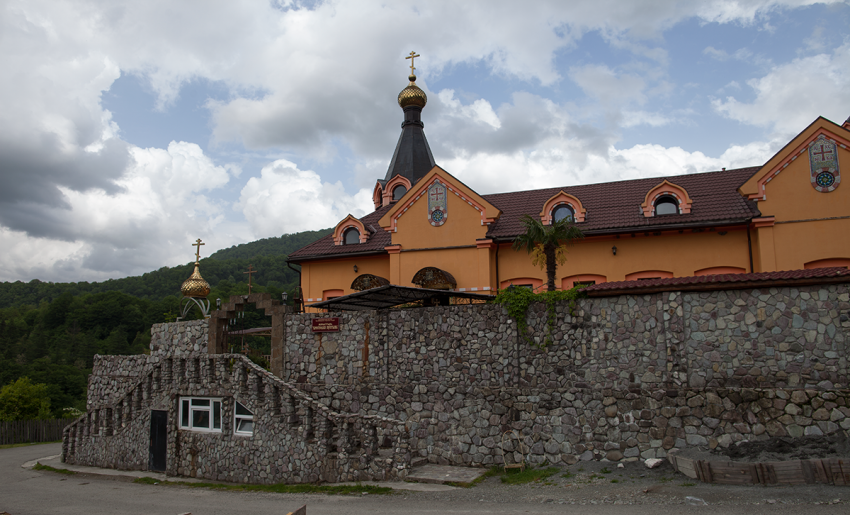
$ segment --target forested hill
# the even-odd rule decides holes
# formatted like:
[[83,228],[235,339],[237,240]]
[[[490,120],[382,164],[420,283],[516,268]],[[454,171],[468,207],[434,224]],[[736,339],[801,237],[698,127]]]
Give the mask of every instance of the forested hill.
[[[288,267],[285,262],[288,254],[328,234],[332,230],[309,231],[260,240],[221,250],[201,260],[200,272],[214,290],[210,297],[233,295],[241,283],[247,283],[247,277],[244,273],[250,264],[258,272],[253,275],[253,283],[261,286],[257,291],[268,291],[275,294],[285,291],[292,291],[298,283],[298,274]],[[80,282],[56,283],[34,280],[26,283],[18,281],[0,283],[0,308],[21,305],[39,306],[43,301],[50,302],[67,292],[74,296],[114,291],[125,293],[141,299],[159,300],[166,296],[178,296],[181,283],[192,274],[193,262],[174,267],[165,267],[142,275],[98,282]]]
[[287,255],[333,232],[333,228],[315,231],[307,231],[291,234],[285,234],[280,237],[272,237],[230,247],[213,253],[210,257],[217,260],[240,259],[248,259],[260,256],[274,256]]

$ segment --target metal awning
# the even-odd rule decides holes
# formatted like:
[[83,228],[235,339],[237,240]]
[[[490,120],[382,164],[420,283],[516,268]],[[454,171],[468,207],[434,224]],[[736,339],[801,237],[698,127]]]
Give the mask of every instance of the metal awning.
[[493,296],[484,294],[446,290],[439,290],[393,285],[387,285],[358,292],[325,301],[306,305],[306,307],[321,308],[332,310],[370,310],[385,309],[420,300],[459,298],[474,300],[492,300]]

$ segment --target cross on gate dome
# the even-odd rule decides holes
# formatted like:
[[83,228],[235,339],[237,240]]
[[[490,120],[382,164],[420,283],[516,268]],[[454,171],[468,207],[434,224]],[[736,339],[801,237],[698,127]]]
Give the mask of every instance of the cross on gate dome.
[[202,298],[206,298],[209,294],[211,290],[209,283],[202,278],[199,271],[200,246],[205,245],[199,238],[192,246],[196,246],[196,260],[193,273],[189,278],[182,283],[181,288],[181,292],[184,297]]

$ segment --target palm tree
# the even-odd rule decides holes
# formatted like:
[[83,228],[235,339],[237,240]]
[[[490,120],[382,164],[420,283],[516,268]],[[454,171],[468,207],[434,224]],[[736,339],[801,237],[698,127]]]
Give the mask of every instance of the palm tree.
[[523,214],[521,221],[526,231],[515,238],[513,245],[514,250],[521,250],[525,248],[532,256],[533,264],[546,270],[547,276],[547,291],[556,291],[555,280],[557,264],[563,265],[566,261],[566,247],[572,244],[574,240],[583,238],[584,236],[580,229],[573,224],[571,220],[565,219],[553,222],[550,226],[545,225],[539,220]]

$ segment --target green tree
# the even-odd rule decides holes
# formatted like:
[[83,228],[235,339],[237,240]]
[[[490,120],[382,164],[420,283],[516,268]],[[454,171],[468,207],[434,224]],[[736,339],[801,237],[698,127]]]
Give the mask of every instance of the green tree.
[[16,381],[5,386],[0,391],[0,420],[7,421],[41,419],[51,419],[50,404],[46,384],[33,384],[28,377],[21,377]]
[[572,244],[574,240],[583,238],[584,236],[580,229],[573,224],[571,220],[565,219],[553,222],[550,226],[545,225],[539,220],[533,218],[528,215],[523,215],[521,222],[525,229],[524,233],[516,237],[513,244],[514,250],[521,250],[525,248],[532,257],[532,263],[547,272],[547,291],[556,291],[555,279],[556,275],[556,268],[558,264],[563,265],[566,261],[567,246]]

